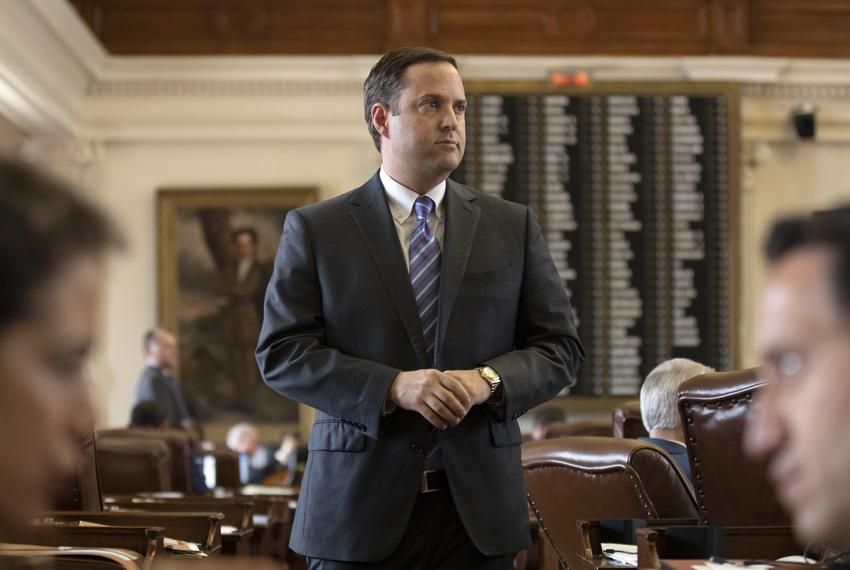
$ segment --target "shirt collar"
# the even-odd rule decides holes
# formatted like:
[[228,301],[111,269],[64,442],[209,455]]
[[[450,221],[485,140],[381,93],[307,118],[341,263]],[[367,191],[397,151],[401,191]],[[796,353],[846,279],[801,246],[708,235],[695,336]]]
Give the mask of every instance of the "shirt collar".
[[[403,224],[412,214],[414,203],[419,195],[396,181],[389,176],[382,166],[380,170],[380,178],[387,196],[391,213],[393,217],[399,224]],[[445,195],[447,185],[445,180],[444,180],[425,194],[435,202],[435,214],[441,222],[443,219],[443,208],[441,208],[441,204]]]

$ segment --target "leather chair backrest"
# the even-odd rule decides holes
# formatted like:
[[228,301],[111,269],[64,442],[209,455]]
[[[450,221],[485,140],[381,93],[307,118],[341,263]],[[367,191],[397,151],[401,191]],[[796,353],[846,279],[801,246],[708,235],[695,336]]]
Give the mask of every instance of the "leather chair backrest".
[[213,451],[207,452],[215,457],[216,461],[216,486],[226,488],[235,489],[241,487],[240,473],[239,454],[227,448],[222,447],[218,447]]
[[97,454],[99,478],[102,492],[106,495],[122,495],[146,492],[168,491],[172,490],[171,453],[167,442],[154,439],[115,437],[101,435],[97,442]]
[[547,425],[546,439],[556,438],[570,436],[601,436],[608,437],[612,435],[612,426],[610,421],[606,420],[585,420],[581,421],[553,422]]
[[566,437],[525,443],[522,447],[524,476],[530,504],[539,520],[547,540],[562,561],[572,568],[580,567],[577,557],[581,542],[576,521],[586,519],[619,518],[664,519],[697,518],[696,503],[689,482],[672,457],[659,447],[636,440],[607,437]]
[[640,405],[640,400],[629,400],[615,407],[613,414],[613,433],[614,437],[636,439],[640,437],[648,437],[649,435],[643,423]]
[[93,431],[87,434],[81,443],[80,464],[79,472],[69,478],[66,486],[55,497],[53,507],[58,510],[89,511],[102,511],[102,498],[98,480],[96,455],[95,450],[95,435]]
[[192,476],[192,463],[197,443],[195,436],[191,432],[175,429],[154,429],[121,428],[98,431],[98,437],[113,437],[157,439],[167,443],[171,451],[172,485],[174,491],[189,493],[193,493]]
[[744,454],[742,441],[747,415],[751,409],[754,397],[766,383],[757,377],[757,368],[742,371],[709,373],[689,379],[679,387],[678,400],[700,513],[701,523],[723,526],[790,525],[788,516],[780,505],[766,475],[766,463],[753,461]]

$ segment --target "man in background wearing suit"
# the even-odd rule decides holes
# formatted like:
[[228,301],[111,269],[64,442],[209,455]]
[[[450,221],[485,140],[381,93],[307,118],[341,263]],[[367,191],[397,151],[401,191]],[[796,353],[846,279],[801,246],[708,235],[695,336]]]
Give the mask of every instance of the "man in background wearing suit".
[[650,437],[640,437],[640,440],[652,443],[667,451],[690,479],[692,477],[681,419],[678,409],[678,389],[685,381],[693,377],[712,372],[715,370],[691,359],[675,358],[661,363],[648,374],[641,388],[640,395],[640,404],[642,421]]
[[135,397],[134,405],[148,401],[154,402],[169,422],[171,427],[188,429],[192,429],[192,421],[184,400],[178,380],[174,375],[178,361],[178,353],[177,340],[174,334],[163,328],[158,327],[147,331],[144,338],[145,368],[139,380]]
[[380,170],[364,185],[337,198],[288,213],[267,297],[257,356],[265,382],[277,392],[317,409],[291,542],[292,549],[309,556],[311,569],[359,568],[512,568],[513,554],[529,546],[529,530],[520,456],[521,433],[516,418],[573,383],[583,350],[577,336],[571,307],[540,230],[527,207],[488,196],[447,179],[462,159],[465,142],[465,91],[453,57],[429,48],[402,48],[385,55],[372,69],[364,85],[366,123],[383,160]]

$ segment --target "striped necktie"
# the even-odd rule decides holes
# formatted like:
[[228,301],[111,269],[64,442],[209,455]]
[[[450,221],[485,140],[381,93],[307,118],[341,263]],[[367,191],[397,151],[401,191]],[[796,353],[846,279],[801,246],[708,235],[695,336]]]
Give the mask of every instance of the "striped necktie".
[[412,286],[418,308],[429,359],[433,364],[437,327],[441,264],[441,254],[439,246],[430,224],[430,215],[436,206],[432,199],[426,196],[421,196],[415,201],[413,210],[417,220],[416,226],[410,238],[409,249],[409,267]]

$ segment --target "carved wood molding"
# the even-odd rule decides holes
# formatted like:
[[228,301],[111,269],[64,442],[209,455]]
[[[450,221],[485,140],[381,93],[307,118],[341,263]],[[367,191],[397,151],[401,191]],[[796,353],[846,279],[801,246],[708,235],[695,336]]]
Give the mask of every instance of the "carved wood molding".
[[357,0],[199,0],[127,2],[123,0],[68,0],[109,52],[116,55],[327,54],[381,53],[399,45],[432,45],[458,54],[549,55],[599,54],[620,55],[754,55],[828,57],[850,57],[850,4],[843,0],[605,0]]

